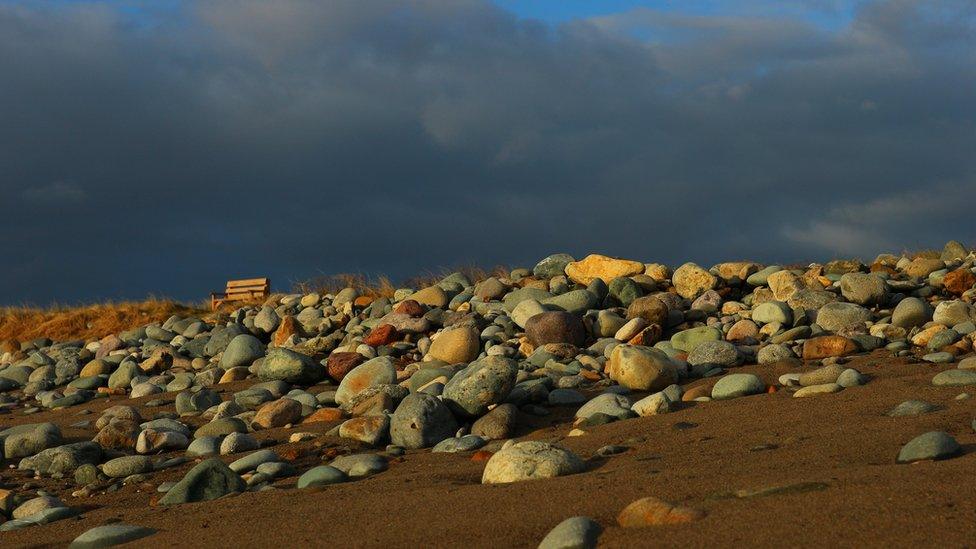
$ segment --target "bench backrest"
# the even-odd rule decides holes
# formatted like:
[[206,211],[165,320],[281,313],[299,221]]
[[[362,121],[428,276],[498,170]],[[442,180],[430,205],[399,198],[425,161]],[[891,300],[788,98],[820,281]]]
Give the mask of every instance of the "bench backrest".
[[227,300],[244,300],[267,297],[270,293],[270,279],[266,278],[258,278],[254,279],[232,280],[227,282],[225,293]]

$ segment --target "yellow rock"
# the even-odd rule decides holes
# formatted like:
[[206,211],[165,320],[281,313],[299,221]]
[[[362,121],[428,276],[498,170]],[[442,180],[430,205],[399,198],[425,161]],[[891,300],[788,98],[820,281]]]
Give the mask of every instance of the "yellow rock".
[[112,374],[112,365],[107,362],[100,359],[96,359],[87,363],[79,373],[79,377],[83,378],[96,376],[103,374]]
[[628,277],[645,272],[645,267],[643,263],[596,254],[591,254],[582,260],[569,263],[565,270],[567,276],[576,283],[586,285],[598,278],[609,284],[614,278],[623,277]]
[[434,285],[420,290],[414,293],[407,298],[427,306],[439,308],[444,308],[448,305],[449,301],[447,294],[441,287]]
[[719,279],[698,265],[688,262],[676,269],[672,277],[673,284],[678,294],[687,299],[693,299],[705,292],[716,287]]
[[798,291],[807,288],[801,279],[790,271],[782,270],[769,275],[767,279],[767,283],[772,292],[775,299],[781,301],[786,301]]

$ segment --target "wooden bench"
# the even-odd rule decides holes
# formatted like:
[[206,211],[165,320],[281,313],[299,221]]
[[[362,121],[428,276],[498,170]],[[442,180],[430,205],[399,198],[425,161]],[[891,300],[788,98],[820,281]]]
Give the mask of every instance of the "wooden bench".
[[211,302],[212,310],[216,310],[221,304],[232,302],[236,302],[249,301],[267,298],[270,294],[271,286],[271,282],[269,278],[257,278],[253,279],[233,280],[228,281],[224,292],[215,292],[211,293]]

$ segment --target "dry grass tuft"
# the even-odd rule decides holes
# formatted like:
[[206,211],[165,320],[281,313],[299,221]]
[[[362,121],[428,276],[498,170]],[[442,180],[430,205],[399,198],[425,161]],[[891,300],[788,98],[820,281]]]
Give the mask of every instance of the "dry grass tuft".
[[82,339],[87,340],[95,339],[155,322],[161,322],[175,314],[183,316],[194,314],[204,314],[206,311],[167,300],[151,298],[141,302],[106,303],[81,306],[54,306],[46,308],[24,307],[10,307],[0,308],[0,340],[16,340],[21,341],[44,337],[57,341]]
[[313,293],[334,294],[345,288],[351,287],[356,289],[360,294],[375,298],[382,297],[392,298],[396,289],[402,287],[414,288],[418,289],[434,285],[446,276],[455,272],[461,272],[474,284],[493,276],[503,278],[509,275],[510,270],[502,265],[489,270],[477,266],[469,265],[453,268],[444,268],[437,271],[427,271],[419,275],[406,279],[403,284],[397,285],[387,276],[372,278],[363,274],[351,273],[345,273],[333,275],[324,275],[293,284],[293,292],[306,294]]

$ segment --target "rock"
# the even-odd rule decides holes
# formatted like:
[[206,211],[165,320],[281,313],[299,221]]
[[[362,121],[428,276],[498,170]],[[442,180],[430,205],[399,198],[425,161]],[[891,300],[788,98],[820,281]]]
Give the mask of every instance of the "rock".
[[363,340],[364,344],[374,347],[378,347],[391,344],[397,341],[400,336],[395,327],[389,324],[383,324],[373,329]]
[[102,465],[102,472],[107,476],[111,478],[124,478],[129,476],[148,472],[152,470],[152,462],[150,456],[138,455],[133,456],[124,456],[113,459],[106,462]]
[[68,549],[92,549],[108,547],[119,545],[147,537],[157,532],[150,528],[119,523],[113,523],[89,529],[74,539]]
[[366,358],[362,355],[356,352],[332,352],[327,359],[327,369],[329,377],[340,383],[344,377],[356,367],[365,362]]
[[393,444],[409,449],[427,448],[435,445],[445,439],[453,437],[458,427],[456,420],[446,405],[436,397],[421,393],[414,393],[404,398],[397,408],[391,419],[390,426],[391,440]]
[[240,432],[232,432],[224,437],[219,446],[219,453],[222,455],[227,455],[251,451],[260,448],[260,443],[254,437],[249,434]]
[[154,429],[146,429],[141,431],[138,437],[135,448],[137,453],[142,454],[152,454],[169,450],[181,450],[186,448],[189,443],[188,437],[181,432],[171,431],[158,431]]
[[591,399],[576,411],[575,417],[580,418],[588,418],[597,413],[601,413],[621,419],[631,417],[631,401],[625,396],[613,393],[603,393]]
[[621,344],[615,347],[612,352],[607,367],[609,377],[628,389],[646,391],[658,391],[678,381],[677,369],[666,354],[658,349],[647,347]]
[[215,391],[208,389],[202,389],[196,392],[183,391],[177,395],[175,405],[177,413],[182,414],[197,412],[202,412],[221,403],[221,398]]
[[41,423],[24,425],[0,431],[0,438],[3,442],[4,455],[6,459],[13,459],[27,457],[61,444],[62,438],[60,429],[54,423]]
[[484,414],[490,405],[502,402],[511,391],[515,383],[518,367],[516,361],[500,356],[489,356],[473,362],[453,376],[444,387],[443,398],[446,404],[457,414],[468,417],[476,417]]
[[275,452],[269,449],[264,449],[246,455],[234,461],[228,466],[230,470],[238,474],[253,471],[263,464],[280,462],[281,460]]
[[845,388],[864,385],[867,381],[867,377],[856,370],[851,368],[847,368],[839,375],[836,381],[837,384]]
[[735,366],[741,363],[741,358],[738,351],[734,345],[726,341],[706,341],[696,346],[688,355],[687,362],[694,366],[707,364],[725,367]]
[[935,375],[932,380],[932,384],[936,386],[961,386],[976,385],[976,371],[972,370],[967,370],[954,369],[941,372]]
[[586,289],[574,290],[543,300],[543,304],[550,308],[578,315],[584,314],[585,312],[598,306],[599,300],[596,294]]
[[23,519],[44,511],[50,509],[67,507],[59,498],[48,496],[40,496],[28,500],[15,508],[11,514],[12,519]]
[[770,344],[761,348],[757,355],[757,363],[761,365],[770,364],[785,360],[796,358],[791,348],[783,344]]
[[388,460],[382,456],[375,454],[353,454],[336,458],[330,465],[346,474],[348,477],[357,478],[370,476],[385,471],[388,467]]
[[960,243],[958,241],[950,240],[945,244],[940,256],[941,261],[947,262],[959,259],[966,259],[970,252]]
[[356,440],[372,446],[377,446],[388,437],[390,429],[390,418],[386,415],[370,415],[368,416],[354,417],[342,423],[339,428],[339,437]]
[[159,500],[159,505],[167,505],[212,500],[233,492],[242,492],[246,489],[246,485],[239,475],[217,458],[210,458],[196,465]]
[[311,385],[320,381],[326,377],[325,368],[307,355],[283,348],[273,348],[267,354],[258,371],[259,378],[266,381],[279,380],[294,384]]
[[349,478],[342,470],[326,465],[322,465],[313,468],[307,471],[299,477],[297,484],[298,489],[309,487],[324,486],[344,482]]
[[795,294],[800,291],[807,289],[806,286],[797,275],[790,271],[786,270],[780,270],[767,275],[766,281],[776,300],[781,301],[788,301]]
[[808,386],[832,383],[836,382],[839,376],[843,373],[846,368],[839,364],[831,364],[811,371],[801,373],[798,381],[801,386]]
[[663,393],[659,392],[650,395],[636,402],[632,405],[631,410],[641,417],[666,413],[670,412],[670,401]]
[[937,305],[933,314],[933,321],[937,323],[950,327],[955,325],[974,320],[975,315],[972,305],[963,301],[957,300],[942,301]]
[[918,436],[907,443],[900,451],[897,458],[897,463],[908,463],[923,460],[940,460],[954,456],[961,452],[961,447],[955,439],[947,433],[940,431],[932,431]]
[[513,482],[536,479],[550,478],[582,472],[585,468],[584,462],[569,450],[541,441],[525,441],[512,444],[495,453],[487,462],[482,479],[482,484]]
[[889,416],[896,417],[917,416],[937,410],[939,407],[933,404],[924,401],[916,400],[907,400],[898,405],[888,413]]
[[643,273],[645,268],[643,263],[627,260],[614,258],[598,254],[591,254],[582,260],[568,263],[564,269],[567,277],[578,284],[589,285],[594,279],[599,279],[608,284],[614,279],[620,277],[628,277]]
[[628,528],[687,523],[699,520],[705,517],[706,513],[701,510],[688,507],[676,506],[663,500],[652,497],[646,497],[637,500],[626,506],[617,516],[617,521],[620,526]]
[[841,294],[850,302],[862,305],[874,305],[883,304],[887,298],[887,285],[884,279],[874,274],[856,273],[848,273],[841,276],[840,281]]
[[281,398],[281,399],[264,404],[255,415],[251,424],[254,429],[269,429],[283,427],[287,425],[296,423],[301,419],[302,413],[302,405],[298,402],[289,398]]
[[471,428],[471,433],[487,440],[499,440],[511,437],[517,422],[518,413],[518,409],[514,404],[505,403],[497,406],[491,410],[486,414],[474,422]]
[[576,260],[571,255],[563,253],[557,253],[549,256],[538,262],[533,269],[534,276],[544,279],[549,279],[558,276],[564,275],[566,267]]
[[793,398],[800,398],[825,394],[840,392],[844,388],[836,383],[824,383],[826,384],[810,385],[801,388],[793,394]]
[[219,364],[220,367],[225,370],[239,366],[249,367],[255,360],[265,356],[265,347],[257,337],[249,334],[241,334],[234,337],[227,346],[222,355]]
[[672,346],[676,349],[687,352],[693,351],[696,346],[706,341],[719,341],[723,339],[723,335],[720,329],[709,326],[702,326],[681,331],[673,335],[670,340]]
[[241,419],[234,417],[215,419],[215,420],[203,425],[194,432],[194,438],[198,438],[208,436],[222,436],[234,433],[247,433],[247,426]]
[[423,305],[436,308],[446,308],[449,302],[449,297],[442,287],[435,285],[420,290],[410,295],[407,299],[411,300]]
[[371,390],[396,383],[397,377],[396,369],[391,358],[386,356],[382,356],[370,360],[357,367],[345,376],[336,391],[335,400],[343,409],[348,409],[356,405],[358,396],[368,394]]
[[480,352],[481,341],[478,332],[470,327],[465,326],[445,330],[439,333],[433,340],[424,360],[440,360],[448,364],[467,363],[475,359]]
[[186,449],[186,457],[195,457],[212,455],[216,455],[220,453],[220,446],[221,440],[215,436],[203,436],[193,440]]
[[817,324],[826,330],[836,332],[845,328],[856,326],[863,327],[865,323],[871,319],[871,312],[863,307],[853,303],[836,302],[829,303],[820,308],[817,313],[816,320]]
[[527,321],[525,328],[527,337],[534,346],[538,347],[548,343],[568,343],[581,348],[585,344],[586,330],[580,318],[570,313],[558,311],[551,311],[535,315]]
[[655,296],[646,296],[635,299],[630,305],[627,310],[627,319],[641,318],[649,325],[656,324],[665,328],[668,323],[669,310],[667,305]]
[[543,305],[534,299],[526,299],[515,306],[510,315],[513,321],[519,326],[523,328],[527,326],[529,320],[535,316],[546,312],[547,311]]
[[569,518],[561,522],[548,533],[539,545],[537,549],[596,549],[597,541],[602,531],[602,527],[593,520],[587,517],[580,516]]
[[687,299],[694,299],[708,290],[714,289],[718,283],[718,278],[694,263],[685,263],[674,271],[672,278],[675,289],[679,295]]
[[751,315],[752,320],[760,324],[780,323],[785,326],[790,326],[793,322],[793,315],[792,310],[788,304],[783,302],[782,301],[767,301],[758,305],[752,310]]
[[904,328],[908,329],[923,325],[931,319],[932,315],[932,309],[926,301],[915,297],[907,297],[899,302],[895,308],[892,315],[892,324]]
[[738,373],[723,376],[712,388],[711,397],[716,400],[728,399],[751,395],[760,394],[766,391],[766,385],[759,377],[753,374]]
[[18,465],[18,469],[29,469],[44,475],[60,474],[65,475],[71,474],[77,467],[83,464],[99,464],[102,456],[102,448],[95,442],[78,442],[47,449],[33,456],[22,459]]
[[484,446],[487,441],[476,435],[470,435],[460,436],[462,437],[451,437],[444,439],[433,447],[431,451],[435,453],[455,453],[473,451]]
[[804,360],[813,360],[831,357],[837,357],[846,356],[858,352],[858,346],[853,340],[839,335],[832,335],[828,336],[822,336],[808,339],[804,342],[802,351]]
[[942,260],[931,258],[919,257],[914,259],[904,268],[904,272],[909,276],[919,278],[927,277],[933,272],[944,268],[945,264]]
[[619,277],[612,280],[609,284],[608,290],[610,299],[614,302],[620,304],[625,307],[629,307],[633,301],[643,295],[643,291],[640,285],[631,278],[623,277]]
[[976,284],[976,277],[969,268],[960,268],[946,274],[943,280],[943,286],[948,293],[955,295],[961,295],[973,288],[973,285]]

